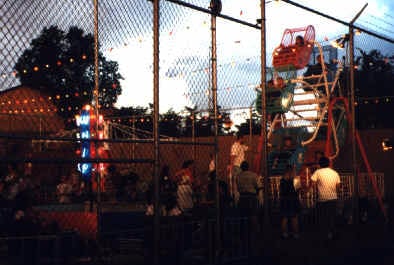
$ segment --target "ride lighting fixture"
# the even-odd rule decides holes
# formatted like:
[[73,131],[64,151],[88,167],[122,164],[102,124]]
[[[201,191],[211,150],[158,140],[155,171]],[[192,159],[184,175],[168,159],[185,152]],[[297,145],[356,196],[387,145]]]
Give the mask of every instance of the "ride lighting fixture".
[[393,149],[393,143],[392,139],[385,138],[384,140],[383,138],[382,145],[382,150],[384,151],[388,151]]
[[345,34],[343,35],[339,38],[334,41],[331,41],[331,45],[335,48],[339,49],[343,49],[345,45],[345,43],[349,41],[349,34]]

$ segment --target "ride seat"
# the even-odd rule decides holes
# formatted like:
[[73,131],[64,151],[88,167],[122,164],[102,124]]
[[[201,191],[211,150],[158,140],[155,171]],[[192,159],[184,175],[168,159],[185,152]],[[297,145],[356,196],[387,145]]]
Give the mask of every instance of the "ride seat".
[[[308,64],[312,50],[314,46],[315,32],[313,25],[308,25],[307,27],[290,29],[286,29],[283,34],[281,44],[273,51],[273,65],[276,71],[287,71],[292,68],[297,70],[304,68]],[[303,39],[303,45],[296,45],[296,40],[297,36],[301,36]]]

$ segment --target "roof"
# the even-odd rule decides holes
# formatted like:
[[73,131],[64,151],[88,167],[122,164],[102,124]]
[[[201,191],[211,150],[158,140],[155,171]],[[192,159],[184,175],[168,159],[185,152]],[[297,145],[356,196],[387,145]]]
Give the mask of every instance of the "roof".
[[35,89],[25,86],[19,86],[0,92],[0,133],[8,133],[41,134],[47,134],[57,132],[60,130],[64,129],[64,123],[62,118],[57,113],[57,108],[53,103],[51,97]]

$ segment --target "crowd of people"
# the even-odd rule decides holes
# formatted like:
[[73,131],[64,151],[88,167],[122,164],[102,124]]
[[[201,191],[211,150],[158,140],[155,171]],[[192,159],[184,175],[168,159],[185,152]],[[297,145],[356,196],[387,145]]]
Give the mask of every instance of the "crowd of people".
[[[288,153],[295,150],[289,142],[289,137],[285,138],[285,144],[282,151],[286,153],[285,159],[288,163],[280,180],[279,189],[279,194],[282,238],[288,238],[290,234],[295,238],[299,238],[299,226],[298,217],[302,208],[299,195],[301,191],[306,192],[314,189],[318,192],[316,210],[328,238],[333,238],[335,231],[335,221],[340,180],[339,174],[331,168],[329,159],[321,152],[316,152],[316,162],[313,166],[313,173],[307,183],[302,184],[297,175],[296,168],[289,157]],[[242,135],[238,135],[231,148],[226,180],[217,179],[215,175],[215,161],[214,156],[210,155],[208,178],[208,193],[207,198],[215,199],[215,181],[220,181],[220,197],[222,206],[227,206],[239,209],[239,213],[243,216],[248,216],[255,220],[263,212],[259,210],[264,206],[263,193],[263,178],[251,170],[246,158],[248,147],[245,143]],[[164,216],[174,216],[190,214],[195,205],[196,195],[200,187],[197,179],[193,175],[194,160],[185,160],[181,168],[172,175],[168,165],[163,166],[160,176],[160,203],[161,207],[160,214]],[[147,192],[147,202],[146,215],[154,215],[153,190],[152,184]]]
[[32,202],[32,196],[35,188],[31,179],[31,176],[27,174],[20,174],[17,163],[11,163],[7,165],[5,174],[1,177],[0,182],[0,203],[2,208],[14,209],[15,211],[22,210],[29,208]]
[[[236,139],[230,149],[229,163],[227,167],[226,176],[216,177],[216,169],[215,156],[211,153],[207,176],[208,182],[202,185],[199,177],[194,176],[194,160],[185,160],[179,170],[171,171],[170,165],[163,165],[160,175],[160,215],[167,216],[192,215],[192,211],[198,202],[202,187],[205,186],[206,200],[213,202],[216,198],[216,186],[219,182],[219,197],[221,201],[220,205],[238,208],[241,215],[254,217],[260,214],[259,210],[264,206],[263,195],[263,177],[251,170],[247,157],[248,148],[242,135],[237,135]],[[294,150],[290,137],[285,137],[283,146],[280,150],[278,157],[274,159],[273,168],[277,164],[276,160],[286,160],[287,164],[279,184],[279,193],[282,235],[286,239],[289,235],[289,227],[295,238],[299,238],[298,216],[302,207],[299,198],[300,191],[310,190],[314,186],[318,193],[316,209],[321,216],[320,220],[326,220],[327,234],[331,239],[334,234],[334,219],[336,215],[336,204],[340,182],[339,174],[330,167],[329,160],[320,151],[316,155],[316,166],[309,182],[309,186],[303,186],[297,178],[296,167],[289,158]],[[11,209],[13,219],[18,220],[25,216],[30,215],[35,198],[36,188],[31,179],[28,170],[21,174],[17,164],[8,164],[7,173],[0,178],[0,201],[3,208]],[[58,203],[63,204],[86,201],[89,197],[88,183],[81,180],[80,176],[76,170],[68,176],[61,176],[55,192]],[[123,200],[127,192],[125,187],[128,180],[119,173],[116,167],[110,165],[106,171],[107,182],[111,181],[115,189],[114,194],[114,199],[119,202]],[[153,215],[155,211],[154,207],[153,184],[149,184],[146,190],[146,215]]]
[[23,169],[18,163],[9,163],[5,169],[0,179],[0,235],[9,237],[16,236],[24,236],[48,234],[52,234],[58,232],[58,227],[56,223],[47,221],[41,218],[38,213],[33,207],[36,200],[37,186],[32,180],[29,164],[26,164]]

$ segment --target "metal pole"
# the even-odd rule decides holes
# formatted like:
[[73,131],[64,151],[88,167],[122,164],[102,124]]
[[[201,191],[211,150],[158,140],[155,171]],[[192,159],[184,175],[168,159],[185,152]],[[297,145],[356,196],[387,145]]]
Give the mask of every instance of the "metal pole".
[[[194,108],[192,111],[192,137],[193,149],[192,147],[193,158],[194,162],[196,159],[196,143],[195,128],[196,116]],[[193,166],[193,172],[194,174],[194,170],[195,170]]]
[[267,168],[267,124],[266,101],[266,30],[265,7],[265,0],[260,0],[261,10],[261,71],[261,111],[262,115],[261,120],[261,135],[262,139],[261,162],[261,175],[264,179],[264,229],[265,227],[264,233],[268,232],[269,218],[269,210],[268,206],[269,194],[269,178]]
[[[135,114],[133,114],[132,123],[133,121],[132,130],[132,134],[133,132],[132,139],[135,140],[136,138],[136,131],[135,120],[136,122]],[[131,148],[132,154],[132,159],[135,159],[135,149],[136,143],[132,143],[132,150]]]
[[160,223],[159,182],[159,145],[160,141],[159,136],[159,56],[159,52],[160,14],[160,0],[153,0],[153,91],[153,97],[154,95],[153,104],[154,104],[153,111],[153,120],[154,152],[154,211],[153,234],[153,265],[158,265],[160,262],[159,253],[160,227]]
[[249,111],[249,146],[252,146],[252,141],[253,129],[253,125],[252,121],[253,122],[252,118],[253,112],[252,106],[250,106]]
[[354,224],[359,224],[359,184],[357,170],[357,161],[356,138],[355,105],[355,99],[354,76],[354,30],[351,25],[349,28],[349,58],[350,56],[349,65],[350,92],[351,123],[352,150],[352,173],[354,180],[353,185],[353,209],[354,211],[353,216],[353,220]]
[[354,225],[359,223],[359,183],[357,165],[357,160],[356,137],[356,124],[355,117],[356,119],[355,110],[355,97],[354,74],[354,23],[356,20],[366,8],[368,4],[365,4],[363,7],[356,15],[352,20],[349,25],[349,66],[350,88],[350,93],[351,125],[352,147],[352,172],[354,180],[353,195],[353,211],[354,209],[353,218]]
[[[218,122],[217,118],[218,114],[217,103],[217,62],[216,39],[216,15],[211,13],[211,84],[213,105],[214,119],[214,132],[215,154],[215,158],[216,190],[216,245],[215,262],[217,265],[220,261],[221,245],[221,231],[222,227],[221,222],[222,217],[221,216],[220,191],[219,181],[217,167],[218,169]],[[213,4],[211,0],[211,5],[213,8]]]
[[[96,125],[94,129],[95,131],[95,138],[99,137],[98,136],[99,126],[99,18],[98,14],[99,14],[98,0],[94,0],[94,64],[95,68],[94,75],[94,89],[93,94],[94,104],[94,108],[96,119]],[[96,166],[97,198],[97,203],[96,207],[97,217],[97,232],[98,234],[97,239],[100,235],[101,225],[101,173],[99,166],[97,162]],[[95,153],[96,158],[99,159],[99,155],[98,148],[99,143],[96,140],[94,143],[96,152]]]

